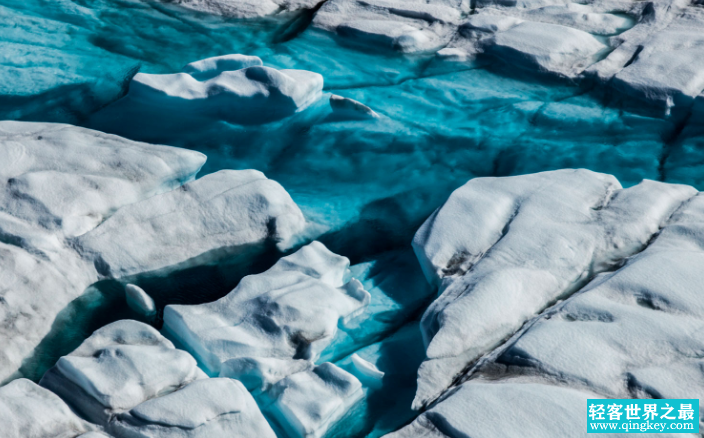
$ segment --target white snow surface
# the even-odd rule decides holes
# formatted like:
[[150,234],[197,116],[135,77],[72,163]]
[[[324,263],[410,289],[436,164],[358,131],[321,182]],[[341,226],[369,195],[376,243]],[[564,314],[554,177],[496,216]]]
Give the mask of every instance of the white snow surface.
[[14,376],[21,363],[48,333],[57,314],[70,302],[82,294],[87,286],[99,279],[93,264],[82,259],[73,246],[76,236],[87,234],[122,207],[161,194],[192,180],[205,161],[205,156],[197,152],[136,142],[86,129],[59,124],[0,121],[0,258],[4,261],[0,267],[0,281],[3,285],[0,297],[0,382]]
[[281,186],[256,171],[224,171],[193,181],[205,161],[204,154],[177,148],[140,143],[82,128],[58,124],[21,122],[0,122],[0,257],[3,261],[0,272],[0,382],[21,376],[17,370],[49,332],[58,314],[72,301],[82,295],[88,286],[105,277],[116,278],[202,263],[226,253],[255,253],[272,241],[282,249],[294,244],[306,224],[302,213]]
[[327,0],[315,15],[312,25],[316,28],[332,32],[351,41],[362,44],[370,44],[376,47],[408,53],[426,52],[439,50],[450,41],[463,14],[469,12],[469,2],[465,0],[400,1],[396,0]]
[[[624,190],[614,177],[585,170],[561,170],[517,177],[473,179],[455,192],[423,225],[416,234],[413,245],[428,280],[440,286],[441,296],[426,309],[421,322],[428,357],[419,369],[418,388],[414,405],[417,409],[436,399],[467,366],[517,331],[524,323],[552,304],[579,289],[595,275],[616,266],[626,258],[642,250],[679,207],[698,192],[693,187],[648,181]],[[579,343],[570,343],[577,349],[583,348]]]
[[363,397],[362,384],[353,375],[331,363],[326,362],[309,371],[294,374],[278,382],[265,395],[263,408],[276,422],[290,438],[319,438],[357,402]]
[[[386,437],[393,438],[424,436],[441,438],[512,436],[536,437],[549,436],[583,436],[586,418],[582,413],[587,398],[697,398],[704,401],[703,362],[700,358],[704,343],[701,328],[704,323],[704,307],[701,302],[701,285],[704,279],[700,266],[704,259],[704,196],[700,193],[681,202],[643,250],[627,258],[612,270],[597,275],[580,290],[538,316],[494,353],[486,357],[436,403],[408,426]],[[637,204],[646,199],[642,196],[633,196],[626,211],[638,210]],[[603,212],[612,207],[619,195],[640,188],[636,187],[615,193]],[[661,207],[667,205],[666,199],[660,198]],[[559,264],[560,257],[555,257],[552,263]],[[533,232],[523,229],[528,236]]]
[[322,95],[323,78],[320,74],[308,71],[287,69],[279,70],[262,65],[261,58],[236,54],[204,59],[189,64],[178,74],[153,74],[139,73],[132,78],[125,101],[140,106],[156,107],[169,112],[169,117],[202,117],[244,124],[262,123],[288,116],[310,105]]
[[[463,385],[449,397],[422,414],[409,425],[393,433],[386,435],[385,438],[464,438],[468,437],[477,438],[512,437],[534,438],[555,437],[573,438],[584,437],[587,426],[587,417],[585,409],[588,398],[603,398],[597,393],[533,382],[508,381],[499,383],[472,381]],[[643,434],[653,438],[668,436],[673,438],[682,434]],[[609,434],[609,436],[625,438],[628,434]]]
[[132,320],[123,320],[108,325],[98,330],[72,353],[59,359],[56,365],[45,374],[39,384],[55,392],[93,423],[106,426],[114,414],[126,411],[150,399],[170,393],[195,380],[206,377],[197,366],[194,358],[185,351],[175,349],[172,344],[151,326]]
[[[370,300],[370,295],[357,280],[343,281],[349,266],[349,259],[332,253],[321,243],[313,242],[279,261],[266,272],[245,277],[231,293],[215,302],[199,305],[169,305],[164,312],[164,332],[197,357],[210,375],[233,372],[250,386],[250,379],[262,381],[256,384],[265,387],[273,383],[271,379],[284,377],[290,362],[260,361],[260,358],[316,360],[322,351],[332,340],[339,327],[362,313]],[[254,364],[223,367],[224,362],[238,358],[254,358]]]
[[88,438],[95,427],[79,418],[60,398],[51,392],[26,379],[18,379],[0,388],[0,422],[3,438],[51,438],[55,437],[72,438],[80,436]]
[[286,12],[294,12],[313,8],[319,3],[325,0],[173,0],[173,3],[190,9],[223,16],[227,17],[242,18],[252,18],[259,17]]
[[491,39],[487,40],[484,46],[485,51],[511,65],[536,70],[558,73],[568,77],[574,77],[597,60],[598,54],[608,47],[588,33],[577,29],[557,24],[530,22],[523,22],[503,32],[499,32]]
[[288,248],[305,228],[305,220],[302,213],[285,190],[277,182],[267,179],[261,172],[253,170],[223,170],[205,176],[178,189],[122,208],[90,234],[80,237],[77,241],[86,257],[92,257],[103,270],[103,274],[118,278],[174,267],[202,263],[212,251],[240,252],[255,244],[263,244],[269,239],[283,249]]
[[149,400],[124,413],[118,415],[110,425],[110,431],[117,437],[163,438],[275,438],[276,436],[260,411],[253,398],[239,381],[227,378],[213,378],[194,381],[176,392]]
[[683,398],[703,398],[700,352],[704,347],[704,337],[701,328],[704,323],[704,308],[700,293],[704,275],[698,267],[704,260],[704,196],[697,195],[681,208],[657,237],[645,250],[631,258],[619,270],[598,276],[577,295],[564,302],[536,323],[516,340],[497,361],[506,364],[517,364],[537,370],[542,374],[587,387],[611,398],[624,398],[632,396]]

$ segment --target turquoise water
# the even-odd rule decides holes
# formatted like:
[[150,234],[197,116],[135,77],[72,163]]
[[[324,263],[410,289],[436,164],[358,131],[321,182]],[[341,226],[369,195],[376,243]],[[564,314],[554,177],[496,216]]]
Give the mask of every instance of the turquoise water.
[[[442,63],[430,55],[408,57],[349,46],[327,34],[308,28],[309,14],[288,15],[274,19],[234,20],[201,15],[162,3],[145,0],[0,0],[0,119],[68,122],[135,139],[196,149],[209,156],[203,173],[229,168],[256,168],[283,184],[310,219],[326,231],[318,238],[334,251],[360,264],[352,270],[375,296],[368,325],[342,333],[322,358],[348,367],[350,354],[355,351],[387,373],[382,390],[369,391],[364,401],[329,436],[379,436],[414,418],[409,406],[415,387],[415,370],[422,357],[422,347],[415,323],[433,293],[425,285],[410,250],[410,240],[420,224],[454,189],[473,177],[515,175],[568,167],[580,167],[615,174],[626,187],[646,178],[704,186],[704,136],[695,118],[664,119],[651,116],[645,107],[638,114],[624,110],[612,96],[584,85],[535,76],[481,59],[473,64]],[[119,101],[135,72],[173,73],[194,60],[232,53],[261,56],[266,66],[312,70],[325,76],[325,96],[305,110],[275,123],[241,126],[215,121],[184,119],[177,114],[153,114]],[[233,288],[240,276],[207,270],[176,274],[167,281],[146,279],[142,285],[157,293],[159,303],[212,300]],[[333,116],[327,101],[331,93],[361,101],[383,117],[373,120],[342,120]],[[82,333],[66,344],[75,345],[88,333]],[[92,329],[101,324],[91,320],[83,325]],[[273,261],[251,272],[267,269]],[[75,309],[91,308],[80,302]],[[193,288],[217,290],[215,294]]]
[[[308,14],[253,20],[230,20],[198,14],[159,2],[135,0],[1,0],[0,20],[4,42],[0,63],[0,116],[9,119],[71,122],[136,139],[197,149],[209,155],[204,173],[226,168],[256,168],[282,183],[311,218],[331,229],[325,243],[359,260],[370,253],[397,248],[450,191],[473,177],[513,175],[567,167],[583,167],[616,175],[627,186],[646,178],[701,185],[698,169],[687,167],[703,156],[695,140],[688,143],[678,136],[682,123],[629,113],[615,106],[604,107],[602,98],[583,86],[536,77],[487,62],[471,64],[440,63],[431,55],[409,57],[349,47],[327,34],[307,27]],[[219,122],[187,124],[168,114],[161,118],[113,104],[126,90],[129,78],[136,72],[171,73],[193,60],[230,53],[258,55],[271,67],[314,70],[325,77],[325,92],[352,98],[370,106],[384,118],[370,121],[340,121],[332,118],[325,98],[289,119],[260,126],[239,126]],[[360,245],[360,236],[372,236]]]

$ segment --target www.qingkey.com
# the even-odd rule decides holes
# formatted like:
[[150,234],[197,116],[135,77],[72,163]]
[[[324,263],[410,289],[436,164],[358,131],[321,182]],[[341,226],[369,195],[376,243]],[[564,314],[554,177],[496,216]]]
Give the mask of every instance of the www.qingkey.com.
[[621,430],[639,430],[642,432],[652,431],[661,432],[675,430],[694,430],[694,425],[685,423],[662,423],[640,422],[635,422],[631,423],[625,423],[621,424],[613,423],[594,423],[590,424],[593,431],[603,431],[612,430],[616,431]]

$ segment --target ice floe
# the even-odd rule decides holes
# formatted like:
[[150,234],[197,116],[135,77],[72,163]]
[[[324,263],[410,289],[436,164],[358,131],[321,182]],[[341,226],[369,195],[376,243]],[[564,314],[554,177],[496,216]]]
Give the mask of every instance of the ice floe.
[[228,121],[232,123],[249,124],[263,123],[289,116],[311,104],[320,97],[323,86],[323,78],[320,74],[303,70],[285,69],[279,70],[264,66],[259,58],[241,55],[227,55],[189,63],[180,74],[153,74],[139,73],[132,78],[127,95],[121,104],[125,106],[135,105],[139,110],[168,111],[167,118],[174,119],[194,117]]
[[173,0],[172,3],[187,8],[202,12],[205,12],[229,17],[242,18],[249,18],[260,17],[280,13],[294,12],[313,8],[325,0]]
[[263,402],[263,409],[272,417],[287,436],[294,438],[321,438],[331,425],[342,417],[352,405],[363,397],[362,386],[357,378],[335,365],[328,362],[320,365],[309,371],[294,374],[278,382],[267,392]]
[[205,156],[196,152],[135,142],[111,135],[66,125],[19,122],[0,122],[0,129],[0,256],[3,261],[0,272],[4,289],[0,311],[0,381],[10,377],[50,330],[55,317],[67,304],[82,294],[87,286],[100,278],[92,264],[79,256],[74,245],[76,236],[88,233],[123,206],[163,193],[193,179],[205,161]]
[[447,202],[431,216],[416,234],[414,246],[428,279],[441,287],[441,295],[425,312],[421,323],[427,346],[427,359],[419,368],[419,384],[415,407],[421,407],[438,397],[467,366],[519,329],[521,325],[551,304],[580,288],[595,275],[617,265],[624,259],[641,250],[682,204],[698,192],[692,187],[647,181],[624,190],[614,177],[582,170],[562,170],[518,177],[474,179],[453,193]]
[[[344,326],[363,312],[370,300],[370,295],[356,279],[345,281],[350,260],[332,253],[319,242],[314,242],[283,258],[264,273],[245,277],[233,291],[218,301],[194,306],[167,305],[164,314],[164,331],[191,352],[205,367],[209,374],[217,375],[225,370],[228,374],[233,368],[223,366],[229,360],[239,358],[305,359],[311,361],[317,360],[324,348],[332,341],[340,326]],[[289,361],[278,364],[273,360],[246,365],[241,364],[237,367],[241,380],[263,380],[257,386],[275,383],[266,379],[285,377],[285,370],[294,369]],[[252,372],[252,377],[246,376],[243,371]]]
[[[696,268],[704,256],[704,196],[698,195],[681,207],[644,251],[632,257],[619,270],[599,275],[577,295],[562,303],[523,334],[497,359],[497,363],[507,365],[515,364],[527,369],[539,370],[540,374],[558,378],[578,386],[585,386],[609,397],[632,397],[703,398],[704,391],[695,376],[701,366],[697,352],[704,348],[704,340],[699,329],[704,318],[704,308],[700,299],[702,273]],[[595,357],[589,365],[584,357]],[[674,382],[675,376],[683,377],[679,383]]]
[[72,353],[59,359],[56,365],[45,374],[39,384],[55,392],[85,417],[94,423],[106,426],[116,414],[127,411],[150,399],[170,393],[195,380],[206,377],[197,366],[194,358],[185,351],[174,349],[173,344],[162,336],[151,326],[132,320],[122,320],[99,329]]
[[96,432],[94,437],[90,432],[96,430],[97,428],[78,417],[58,396],[26,379],[18,379],[0,388],[0,424],[2,424],[2,435],[6,438],[47,437],[57,437],[74,438],[80,436],[84,438],[96,438],[103,435]]
[[252,437],[272,438],[276,436],[260,411],[253,398],[239,381],[226,378],[214,378],[195,381],[172,393],[145,401],[127,412],[118,414],[110,426],[111,432],[117,437],[164,438],[168,437],[199,438],[248,438]]
[[260,172],[252,170],[237,171],[223,170],[184,185],[178,189],[122,208],[91,233],[81,237],[76,241],[87,259],[93,257],[103,275],[120,278],[179,265],[200,263],[197,257],[206,257],[213,252],[245,252],[253,246],[269,242],[285,249],[293,245],[305,227],[305,220],[301,212],[286,191],[277,183],[268,179]]
[[[23,361],[40,352],[33,351],[50,331],[58,314],[102,277],[114,279],[206,263],[224,255],[236,253],[243,257],[251,257],[277,244],[282,249],[296,243],[306,225],[302,213],[282,187],[256,171],[223,171],[193,181],[206,157],[197,152],[136,142],[86,129],[66,125],[3,121],[0,125],[0,174],[3,178],[0,188],[0,254],[4,262],[0,270],[4,286],[0,310],[0,381],[16,376]],[[144,313],[151,314],[154,310],[146,296],[139,294]]]

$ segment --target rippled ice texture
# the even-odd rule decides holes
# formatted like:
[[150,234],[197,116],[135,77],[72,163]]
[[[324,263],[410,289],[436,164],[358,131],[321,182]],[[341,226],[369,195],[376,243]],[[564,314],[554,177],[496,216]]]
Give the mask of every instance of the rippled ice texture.
[[[329,34],[308,27],[312,12],[245,21],[208,16],[149,0],[0,0],[0,119],[70,122],[135,139],[196,149],[208,155],[204,174],[227,168],[255,168],[281,183],[324,234],[320,239],[331,250],[359,264],[352,271],[373,294],[369,325],[343,333],[322,356],[346,369],[353,367],[349,354],[354,352],[388,374],[384,391],[365,395],[364,402],[332,431],[329,436],[381,435],[414,418],[409,408],[415,392],[415,373],[424,354],[416,319],[431,294],[425,287],[409,245],[412,235],[426,217],[457,187],[473,177],[514,175],[568,167],[582,167],[615,175],[627,187],[645,178],[686,183],[704,190],[704,138],[696,123],[684,117],[666,119],[622,110],[613,98],[584,84],[562,82],[482,60],[471,63],[440,62],[433,54],[408,56],[349,46]],[[193,60],[234,53],[259,56],[267,66],[310,70],[325,76],[324,96],[301,113],[269,124],[244,126],[218,122],[175,118],[173,114],[142,113],[120,102],[134,73],[174,73]],[[333,114],[328,103],[330,93],[351,98],[370,106],[381,118],[347,121]],[[188,289],[187,274],[167,280],[158,279],[150,290]],[[205,276],[212,282],[216,275],[194,275],[200,284]]]
[[[350,256],[354,262],[365,256],[405,244],[420,222],[456,187],[473,176],[512,175],[568,167],[583,167],[616,175],[626,186],[647,178],[688,183],[703,188],[697,165],[704,155],[695,138],[684,141],[680,132],[685,122],[652,118],[602,104],[605,99],[586,87],[532,76],[515,69],[484,63],[463,64],[437,61],[433,55],[411,57],[346,46],[328,34],[307,27],[311,12],[247,21],[205,16],[167,4],[143,0],[1,0],[2,44],[0,63],[0,114],[1,118],[71,122],[136,139],[187,147],[205,152],[209,157],[205,173],[225,168],[256,168],[282,183],[310,218],[331,230],[322,240],[334,251]],[[327,103],[328,94],[308,109],[282,121],[258,126],[177,123],[124,113],[119,103],[101,110],[125,93],[129,79],[137,72],[174,73],[191,61],[231,53],[261,56],[266,66],[312,70],[325,76],[325,92],[350,97],[370,106],[383,118],[357,121],[335,120]]]

